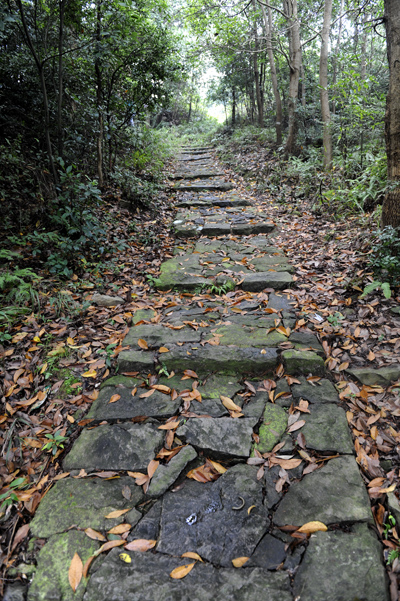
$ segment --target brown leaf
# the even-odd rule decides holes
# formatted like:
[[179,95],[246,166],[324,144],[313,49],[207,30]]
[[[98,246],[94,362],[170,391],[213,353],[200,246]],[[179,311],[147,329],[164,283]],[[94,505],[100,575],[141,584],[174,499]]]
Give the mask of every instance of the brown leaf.
[[127,508],[129,509],[117,510],[113,511],[105,516],[105,518],[110,519],[118,518],[119,517],[131,510],[131,508]]
[[170,577],[174,579],[181,579],[185,577],[193,568],[194,567],[196,562],[193,563],[184,565],[176,568],[170,573]]
[[183,371],[184,375],[191,378],[198,379],[198,375],[192,370],[188,369]]
[[169,349],[163,346],[164,347],[160,347],[159,350],[160,353],[165,353],[169,352]]
[[202,558],[197,553],[193,552],[186,552],[181,555],[182,558],[189,558],[197,560],[203,562]]
[[130,530],[131,529],[131,525],[127,523],[122,523],[124,524],[120,524],[112,528],[108,531],[108,534],[122,534]]
[[149,478],[152,478],[155,472],[158,467],[160,462],[156,460],[151,460],[148,465],[147,467],[147,471]]
[[77,552],[75,552],[70,565],[68,573],[68,577],[71,588],[75,592],[82,578],[83,572],[83,564],[81,559]]
[[123,545],[126,541],[123,539],[118,539],[116,540],[112,540],[108,541],[101,546],[94,554],[94,557],[96,557],[100,554],[109,550],[117,546]]
[[243,566],[249,559],[249,557],[246,557],[242,556],[244,557],[239,557],[232,560],[232,563],[235,568],[239,568]]
[[311,534],[318,531],[323,531],[323,532],[327,531],[327,526],[321,522],[319,521],[312,521],[305,524],[298,529],[297,532],[309,534]]
[[30,528],[30,524],[25,524],[18,529],[12,543],[10,554],[12,554],[12,553],[19,543],[26,537],[28,533]]
[[131,551],[137,551],[144,552],[154,548],[158,541],[154,540],[141,539],[137,539],[132,541],[124,546],[125,549]]
[[143,339],[138,339],[138,346],[144,350],[148,350],[149,347],[148,346],[147,342]]
[[109,404],[113,403],[119,400],[122,397],[118,394],[113,394],[110,399]]
[[282,467],[287,470],[294,469],[300,465],[302,461],[302,459],[281,459],[277,457],[271,457],[270,460],[270,464],[273,465],[279,465]]
[[96,531],[91,528],[86,528],[84,531],[88,537],[94,540],[105,541],[107,540],[102,533]]
[[242,411],[241,407],[237,405],[228,397],[221,395],[220,394],[220,398],[222,402],[222,403],[227,409],[231,411],[235,411],[240,413]]
[[299,429],[305,425],[305,420],[298,420],[290,426],[287,430],[289,432],[293,432]]
[[155,384],[156,385],[152,385],[151,388],[157,390],[166,394],[170,394],[171,390],[168,386]]
[[180,422],[181,421],[171,421],[173,422],[169,422],[158,427],[158,429],[167,430],[173,430],[177,428],[179,426]]

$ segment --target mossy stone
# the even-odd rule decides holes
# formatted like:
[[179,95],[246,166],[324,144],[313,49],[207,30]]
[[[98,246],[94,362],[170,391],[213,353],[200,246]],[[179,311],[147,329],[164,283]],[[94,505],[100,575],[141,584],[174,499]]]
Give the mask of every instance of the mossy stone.
[[287,427],[288,420],[288,416],[286,412],[283,408],[271,403],[267,403],[263,416],[263,421],[259,430],[259,443],[255,444],[255,449],[262,453],[270,452],[273,448],[281,439]]
[[292,375],[305,375],[312,374],[317,376],[321,376],[325,375],[325,366],[323,358],[314,352],[310,351],[291,350],[287,350],[282,353],[282,357],[286,373]]

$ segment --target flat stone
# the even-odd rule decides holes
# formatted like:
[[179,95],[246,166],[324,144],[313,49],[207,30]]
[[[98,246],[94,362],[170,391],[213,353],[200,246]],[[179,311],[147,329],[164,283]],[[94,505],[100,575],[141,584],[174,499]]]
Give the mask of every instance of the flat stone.
[[305,556],[295,577],[294,584],[294,596],[309,601],[345,601],[362,599],[364,601],[389,601],[388,584],[385,569],[382,563],[382,548],[373,532],[364,524],[354,525],[351,532],[318,532],[311,536]]
[[251,448],[253,428],[256,422],[256,419],[246,418],[240,418],[223,417],[218,419],[208,418],[197,418],[189,419],[185,425],[179,427],[177,431],[177,436],[185,440],[197,448],[207,450],[237,457],[249,457]]
[[240,353],[236,347],[223,347],[207,345],[200,348],[195,348],[190,345],[184,345],[181,347],[172,347],[169,353],[165,353],[162,358],[164,363],[169,371],[181,371],[187,369],[193,369],[197,372],[203,374],[211,372],[230,374],[234,375],[247,373],[262,374],[272,374],[277,364],[277,349],[271,348],[262,349],[249,347],[240,349]]
[[400,365],[391,365],[393,366],[383,367],[378,369],[368,368],[360,368],[348,369],[345,371],[361,382],[362,384],[371,386],[374,385],[389,386],[391,383],[400,379]]
[[119,388],[117,389],[124,388],[132,389],[134,388],[143,382],[143,381],[137,378],[130,377],[122,375],[117,375],[109,378],[101,383],[100,390],[108,387]]
[[338,393],[333,384],[328,379],[321,379],[317,382],[309,383],[305,377],[299,377],[300,384],[296,384],[292,385],[291,389],[293,397],[297,400],[302,398],[312,403],[318,404],[319,403],[339,403],[339,398]]
[[159,536],[162,507],[162,501],[155,503],[142,518],[136,526],[132,529],[128,535],[127,540],[129,542],[136,539],[157,540]]
[[244,235],[246,236],[254,234],[265,233],[269,233],[275,228],[275,224],[271,221],[264,222],[262,221],[252,223],[232,224],[232,234],[239,235]]
[[242,569],[229,568],[221,571],[210,564],[198,562],[189,574],[183,579],[175,580],[170,577],[172,570],[193,561],[161,554],[127,552],[133,561],[128,564],[119,559],[120,550],[116,549],[111,551],[101,564],[95,562],[84,601],[121,601],[127,599],[146,601],[211,601],[219,600],[230,601],[258,601],[262,599],[270,601],[292,601],[288,574],[265,572],[262,568]]
[[249,562],[245,564],[248,567],[260,567],[269,570],[274,570],[278,568],[278,566],[284,562],[286,557],[285,543],[271,535],[267,534],[263,538],[257,547]]
[[156,497],[162,495],[176,480],[185,468],[189,462],[193,461],[197,456],[196,451],[190,446],[186,446],[165,465],[159,465],[156,470],[152,479],[148,491],[148,495]]
[[[125,477],[106,481],[100,478],[86,479],[80,479],[68,478],[57,482],[46,494],[40,504],[30,525],[32,535],[41,538],[47,538],[55,534],[63,532],[74,526],[84,530],[89,527],[95,530],[107,530],[122,522],[127,522],[134,525],[142,515],[133,508],[143,499],[144,495],[141,487],[135,485],[133,478]],[[104,517],[111,512],[130,508],[131,511],[118,518],[109,519]],[[122,493],[123,491],[130,495],[129,501]]]
[[330,461],[320,469],[304,476],[302,480],[291,485],[288,491],[282,500],[274,516],[274,522],[277,526],[290,525],[300,526],[310,521],[320,521],[327,525],[335,523],[372,520],[369,498],[359,472],[355,459],[349,456],[343,456]]
[[98,542],[91,539],[83,532],[72,530],[63,534],[52,536],[40,551],[37,558],[37,570],[28,592],[28,601],[81,601],[89,579],[83,578],[74,593],[69,583],[68,570],[74,555],[77,551],[83,563],[100,547]]
[[256,292],[264,290],[266,288],[282,289],[289,288],[292,283],[292,276],[286,272],[280,272],[268,271],[266,272],[260,272],[245,276],[242,285],[242,289],[248,291]]
[[268,401],[268,393],[259,392],[253,396],[249,398],[244,402],[242,397],[235,398],[235,403],[242,407],[242,411],[245,417],[249,417],[256,418],[257,422],[259,420],[264,412],[266,404]]
[[287,295],[271,293],[269,295],[267,307],[272,308],[279,311],[292,311],[295,305],[295,301],[290,299]]
[[310,407],[311,415],[302,414],[302,419],[305,419],[306,423],[301,430],[305,437],[307,448],[322,451],[330,451],[345,454],[354,454],[354,448],[345,412],[343,409],[334,404],[326,404],[324,405],[316,405]]
[[314,352],[310,351],[290,350],[282,351],[282,357],[285,369],[285,373],[295,376],[312,374],[316,376],[321,376],[325,375],[325,366],[323,358]]
[[150,352],[131,350],[126,350],[119,353],[117,361],[119,372],[130,372],[134,371],[148,373],[154,371],[155,367],[154,362],[154,355]]
[[[131,389],[125,388],[114,388],[108,387],[101,390],[98,397],[93,403],[86,417],[96,420],[129,419],[140,416],[153,417],[169,417],[175,414],[178,410],[181,404],[181,399],[178,398],[173,401],[170,395],[163,394],[162,392],[155,390],[151,396],[146,398],[139,398],[145,391],[140,387],[134,397]],[[117,393],[120,397],[117,401],[110,403],[110,399]]]
[[246,326],[233,323],[234,324],[219,327],[212,333],[206,336],[206,339],[220,336],[220,345],[227,346],[231,345],[239,347],[248,347],[250,342],[252,347],[276,347],[281,343],[287,341],[287,337],[279,332],[275,331],[270,332],[262,327],[251,328]]
[[294,345],[296,349],[311,349],[319,353],[324,353],[322,346],[315,335],[311,333],[307,332],[300,331],[296,331],[291,333],[289,337],[289,341]]
[[127,470],[136,471],[146,469],[148,464],[155,454],[162,446],[164,435],[162,431],[152,424],[125,424],[115,425],[103,425],[96,428],[83,430],[81,434],[66,457],[63,464],[66,471],[83,468],[87,471],[104,470]]
[[202,228],[202,234],[208,236],[212,236],[229,235],[231,231],[231,227],[229,223],[206,223]]
[[150,325],[145,324],[131,328],[124,340],[124,346],[128,345],[134,348],[138,349],[138,340],[141,339],[146,341],[149,347],[159,348],[161,346],[167,346],[172,344],[192,342],[194,343],[200,341],[201,335],[200,331],[195,331],[194,329],[186,327],[180,330],[173,330],[167,327],[158,324]]
[[283,408],[271,403],[267,403],[264,411],[263,420],[259,430],[259,442],[254,447],[262,454],[271,451],[276,444],[280,441],[287,427],[288,421],[288,414]]
[[208,286],[211,286],[213,282],[201,276],[186,275],[183,273],[177,273],[173,274],[161,274],[159,278],[155,282],[156,289],[165,290],[174,289],[180,291],[195,291]]
[[[262,483],[256,479],[257,469],[243,464],[238,464],[227,471],[214,483],[204,484],[186,480],[184,486],[178,492],[165,494],[163,502],[160,537],[157,548],[159,552],[174,555],[179,555],[189,550],[197,552],[202,558],[216,565],[230,567],[232,559],[243,556],[250,556],[269,526],[267,511],[263,504]],[[255,506],[251,512],[247,513],[248,507]],[[232,508],[242,506],[238,511]]]
[[125,301],[122,297],[118,296],[112,296],[95,293],[92,297],[91,302],[99,306],[109,307],[114,306],[121,304],[123,304]]
[[227,191],[233,188],[232,184],[223,180],[214,180],[206,180],[193,183],[188,182],[184,182],[177,184],[175,184],[174,189],[181,191],[197,191],[195,192],[204,191]]
[[155,317],[156,313],[154,310],[150,309],[138,309],[140,310],[136,310],[132,318],[132,324],[136,324],[140,321],[145,320],[150,320],[154,317]]
[[214,171],[210,170],[206,170],[190,171],[187,168],[186,170],[172,174],[168,175],[168,178],[174,180],[184,179],[186,180],[199,178],[204,179],[211,178],[223,175],[221,171],[216,170]]

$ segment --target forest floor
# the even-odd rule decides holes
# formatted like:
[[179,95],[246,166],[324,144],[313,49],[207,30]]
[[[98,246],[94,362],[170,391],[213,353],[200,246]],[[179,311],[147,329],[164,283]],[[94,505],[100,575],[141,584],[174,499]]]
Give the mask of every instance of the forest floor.
[[[212,281],[209,294],[189,291],[194,282],[188,282],[172,295],[154,294],[151,285],[159,275],[162,261],[174,261],[174,238],[169,231],[174,209],[166,195],[157,215],[149,214],[146,221],[140,214],[132,227],[132,215],[109,205],[106,215],[110,222],[110,235],[124,237],[128,245],[121,255],[118,272],[112,269],[88,273],[65,284],[64,293],[72,298],[79,310],[73,319],[64,314],[62,305],[56,310],[44,302],[42,318],[30,316],[14,327],[12,340],[1,349],[1,364],[5,410],[0,419],[2,431],[2,454],[0,466],[3,499],[10,500],[1,519],[4,528],[1,544],[3,568],[7,580],[17,578],[26,583],[34,570],[33,563],[46,538],[53,535],[60,527],[41,532],[40,523],[32,537],[29,524],[41,500],[55,481],[73,482],[61,462],[79,434],[89,423],[85,415],[101,396],[98,389],[115,371],[118,359],[121,372],[135,378],[139,369],[130,368],[128,360],[121,359],[133,348],[125,339],[132,321],[136,324],[135,314],[151,306],[157,315],[145,315],[143,327],[163,321],[174,306],[191,311],[194,305],[204,309],[202,318],[190,316],[191,324],[174,322],[169,316],[170,332],[197,331],[201,320],[205,323],[222,299],[233,324],[237,322],[235,314],[246,320],[245,314],[263,306],[263,317],[273,321],[268,324],[269,334],[279,335],[279,353],[296,349],[295,333],[303,335],[303,349],[307,334],[307,347],[317,341],[322,345],[313,349],[324,355],[328,379],[335,384],[352,433],[355,452],[362,477],[367,487],[375,521],[375,528],[386,548],[385,559],[392,550],[394,559],[389,570],[391,601],[398,598],[397,574],[399,563],[396,556],[398,536],[395,521],[400,520],[400,509],[395,493],[399,475],[398,447],[400,440],[399,410],[400,368],[398,360],[400,321],[397,311],[399,298],[385,300],[378,290],[361,299],[361,291],[373,277],[368,265],[368,229],[355,218],[329,219],[311,212],[308,199],[294,199],[288,182],[286,201],[277,203],[276,196],[265,193],[254,198],[255,181],[235,175],[228,167],[221,168],[213,157],[203,164],[205,169],[220,173],[224,183],[234,182],[236,198],[249,199],[257,209],[256,213],[263,215],[279,226],[269,241],[291,264],[293,287],[285,293],[292,303],[291,308],[273,306],[274,284],[264,282],[264,287],[228,292],[227,280]],[[238,423],[257,418],[267,420],[248,408],[242,420],[230,419],[245,406],[244,401],[267,395],[270,404],[289,409],[291,423],[285,425],[294,438],[294,447],[288,446],[289,459],[276,458],[280,439],[275,440],[276,445],[254,457],[262,467],[268,461],[278,469],[278,476],[273,488],[278,496],[289,488],[293,478],[289,473],[290,469],[299,469],[299,457],[304,460],[310,474],[320,465],[329,464],[327,452],[342,453],[333,440],[330,447],[323,449],[317,441],[310,452],[308,437],[302,438],[303,417],[307,417],[308,403],[304,385],[318,387],[321,371],[305,383],[302,378],[313,370],[288,373],[287,365],[280,364],[273,368],[273,374],[256,384],[247,380],[237,389],[222,395],[227,401],[214,420],[228,419]],[[194,481],[212,483],[218,497],[223,481],[235,501],[245,496],[245,488],[236,490],[225,473],[242,469],[234,458],[246,456],[246,452],[221,451],[217,442],[207,442],[206,448],[215,448],[203,464],[193,465]],[[113,391],[106,404],[117,410],[115,416],[102,415],[102,420],[117,420],[121,390],[129,389],[129,395],[136,396],[135,388],[146,388],[147,397],[166,393],[156,386],[168,387],[172,402],[175,388],[184,402],[183,411],[189,421],[201,421],[201,415],[192,416],[193,404],[189,411],[190,400],[195,401],[197,394],[197,371],[201,371],[201,358],[197,367],[194,360],[185,365],[184,356],[176,354],[178,366],[187,365],[185,379],[190,381],[188,406],[177,382],[173,387],[150,378],[130,387],[124,384]],[[302,554],[293,543],[298,543],[301,550],[309,533],[298,532],[298,527],[316,519],[304,519],[302,523],[278,535],[272,527],[269,533],[273,541],[275,555],[270,560],[286,566],[286,573],[292,578]],[[153,420],[162,415],[168,418],[163,427],[167,434],[163,457],[151,460],[141,482],[137,472],[135,477],[154,500],[158,495],[148,490],[155,472],[166,458],[181,457],[170,452],[178,447],[169,433],[173,433],[178,426],[175,411],[170,419],[166,412],[150,416]],[[121,519],[107,538],[118,541],[116,546],[137,540],[153,541],[157,535],[150,536],[151,527],[143,523],[140,535],[140,515],[130,515],[129,530],[121,531]],[[243,156],[237,151],[237,163],[254,171],[267,160],[268,151],[261,148]],[[85,477],[95,469],[99,482],[113,483],[122,466],[87,466]],[[110,308],[91,304],[94,291],[120,297],[123,302]],[[171,550],[177,542],[169,539],[166,533],[170,528],[175,532],[177,523],[163,524],[162,553],[176,555]],[[148,498],[131,491],[132,485],[125,483],[125,501],[132,501],[142,512]],[[329,532],[344,531],[357,521],[354,516],[336,517]],[[222,349],[224,332],[217,332],[208,341],[207,349]],[[232,548],[222,562],[251,557],[254,549],[246,549],[241,558],[234,555],[238,549]],[[199,271],[194,263],[190,263],[190,277],[207,279],[204,264]],[[90,540],[104,540],[104,524],[92,529]],[[190,212],[181,234],[184,238],[197,222]],[[236,261],[245,267],[248,262],[243,247],[236,247]],[[224,516],[227,532],[240,526],[230,513]],[[152,570],[169,571],[173,563],[160,567],[154,555],[150,562]],[[289,589],[279,573],[275,584],[279,594]],[[214,559],[221,550],[214,550],[209,556],[204,552],[209,567],[222,561]],[[120,553],[110,556],[111,573],[117,572]],[[191,190],[178,192],[186,198],[186,206],[195,205]],[[295,449],[301,451],[295,468],[288,467]],[[302,398],[307,404],[299,405],[300,399],[295,393],[296,386],[303,386]],[[255,505],[260,493],[255,482],[245,485],[253,488]],[[195,436],[187,425],[181,437],[187,440]],[[145,352],[151,344],[144,335],[139,346]],[[263,567],[254,556],[245,571],[249,572],[251,566]],[[173,265],[177,274],[180,269],[179,264],[191,260],[186,256]],[[141,413],[128,417],[135,424],[141,424]],[[127,539],[136,518],[139,531]],[[75,580],[79,575],[79,566],[69,570]],[[178,561],[178,579],[186,575]],[[218,243],[212,235],[213,228],[209,226],[208,239]],[[99,591],[103,585],[97,570],[96,575]],[[278,520],[273,527],[293,524]],[[203,548],[211,544],[204,533]],[[226,265],[232,257],[227,254],[221,263]],[[313,571],[313,559],[310,553],[309,573]],[[232,212],[231,218],[241,214],[242,208]],[[165,351],[159,351],[167,357],[170,345],[166,343]],[[44,451],[43,446],[49,442],[51,453]],[[255,537],[267,536],[256,528]],[[313,393],[309,391],[310,403],[314,408]],[[269,511],[281,500],[274,498]],[[256,430],[253,439],[256,444],[260,432]],[[195,460],[191,456],[180,469]],[[365,532],[357,542],[365,544]],[[30,599],[42,598],[32,591]],[[185,500],[181,499],[181,509],[186,511]],[[205,447],[197,441],[193,448]],[[205,579],[200,570],[196,578]],[[263,339],[267,356],[269,346]],[[208,393],[199,392],[206,401]],[[330,543],[334,549],[337,542],[332,539]],[[192,560],[196,549],[190,548]],[[221,237],[223,228],[215,231]],[[208,251],[200,248],[194,254]],[[160,360],[161,367],[169,362]],[[207,405],[206,414],[213,409]],[[87,556],[97,552],[90,549]],[[216,574],[210,572],[211,582]],[[257,214],[250,221],[257,222]],[[135,551],[134,545],[126,549]],[[182,254],[187,243],[182,244]],[[223,434],[229,439],[229,431]]]

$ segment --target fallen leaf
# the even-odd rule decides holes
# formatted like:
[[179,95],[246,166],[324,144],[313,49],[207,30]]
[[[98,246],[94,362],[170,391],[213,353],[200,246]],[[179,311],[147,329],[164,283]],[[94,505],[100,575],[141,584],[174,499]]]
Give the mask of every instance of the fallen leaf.
[[170,577],[174,579],[181,579],[185,577],[193,568],[194,567],[196,562],[193,563],[184,565],[176,568],[170,573]]
[[97,376],[97,372],[96,371],[92,369],[87,371],[82,374],[82,377],[89,378],[95,378]]
[[305,425],[305,420],[298,420],[290,426],[287,430],[289,432],[293,432],[299,429]]
[[318,531],[323,531],[323,532],[327,531],[327,526],[321,522],[319,521],[312,521],[305,524],[298,529],[297,532],[309,534],[311,534]]
[[192,370],[188,369],[183,371],[184,375],[190,378],[198,379],[198,375]]
[[147,342],[143,339],[138,339],[138,346],[144,350],[148,350],[149,347],[148,346]]
[[125,545],[124,547],[126,550],[135,551],[145,552],[153,548],[154,548],[158,541],[154,540],[140,539],[136,539]]
[[70,565],[68,573],[68,577],[71,588],[75,592],[82,578],[83,572],[83,564],[81,559],[77,552],[75,552]]
[[113,394],[110,399],[109,404],[113,403],[119,400],[122,397],[118,394]]
[[105,541],[107,540],[103,534],[94,530],[91,528],[86,528],[84,531],[88,537],[94,540]]
[[151,460],[148,465],[147,467],[147,471],[149,478],[152,478],[155,472],[158,467],[160,462],[156,460]]
[[22,526],[21,526],[16,533],[15,537],[14,537],[11,549],[11,553],[12,553],[19,543],[26,537],[28,533],[30,528],[30,524],[26,524]]
[[132,561],[132,559],[129,554],[125,553],[120,553],[119,556],[120,559],[126,563],[131,563]]
[[202,558],[196,553],[194,552],[186,552],[180,556],[183,558],[189,558],[197,560],[203,562]]
[[159,350],[160,353],[164,353],[169,352],[169,349],[165,347],[160,347]]
[[105,518],[110,519],[118,518],[119,517],[131,510],[131,508],[127,508],[129,509],[117,510],[113,511],[105,516]]
[[241,407],[237,405],[228,397],[221,395],[220,394],[220,398],[222,402],[222,403],[227,409],[231,411],[235,411],[240,413],[242,411]]
[[158,427],[158,429],[165,430],[173,430],[175,429],[179,426],[180,422],[181,421],[171,421],[173,422],[169,422]]
[[243,566],[249,559],[249,557],[246,557],[242,556],[244,557],[239,557],[232,560],[232,563],[235,568],[239,568]]
[[108,534],[122,534],[130,530],[131,529],[131,525],[127,523],[123,523],[116,526],[115,526],[108,531]]
[[224,467],[219,463],[215,461],[209,460],[212,465],[218,473],[222,474],[226,472],[228,470]]

